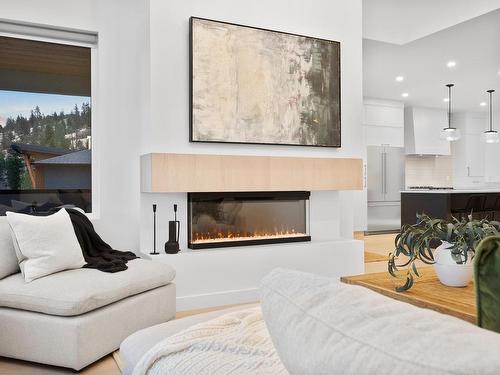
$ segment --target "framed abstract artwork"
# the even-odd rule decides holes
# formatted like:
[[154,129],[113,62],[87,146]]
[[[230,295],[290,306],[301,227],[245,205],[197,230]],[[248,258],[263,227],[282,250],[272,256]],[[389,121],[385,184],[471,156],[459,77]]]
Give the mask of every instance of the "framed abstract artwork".
[[190,142],[212,142],[337,147],[341,146],[340,57],[340,43],[327,40],[200,18],[190,17]]

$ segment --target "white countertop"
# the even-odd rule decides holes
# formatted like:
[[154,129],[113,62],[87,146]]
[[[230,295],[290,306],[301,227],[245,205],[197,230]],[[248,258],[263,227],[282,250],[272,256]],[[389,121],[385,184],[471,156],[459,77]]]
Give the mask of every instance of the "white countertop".
[[448,189],[438,190],[440,189],[432,190],[426,190],[424,189],[420,190],[416,189],[406,190],[402,190],[401,193],[419,193],[442,194],[449,194],[472,193],[478,193],[476,194],[485,193],[500,193],[500,188],[494,189],[488,188],[490,189]]

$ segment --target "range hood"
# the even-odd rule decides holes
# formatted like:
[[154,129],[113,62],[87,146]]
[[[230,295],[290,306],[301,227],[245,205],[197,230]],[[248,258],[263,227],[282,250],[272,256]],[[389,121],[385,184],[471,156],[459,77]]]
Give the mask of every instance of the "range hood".
[[446,110],[420,107],[405,107],[405,114],[404,135],[405,143],[405,153],[408,155],[450,155],[450,143],[441,138],[441,132],[443,128],[447,123],[447,114]]

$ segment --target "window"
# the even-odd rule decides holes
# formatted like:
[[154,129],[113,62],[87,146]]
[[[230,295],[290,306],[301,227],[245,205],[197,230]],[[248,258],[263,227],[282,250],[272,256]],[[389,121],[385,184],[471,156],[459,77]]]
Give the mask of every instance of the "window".
[[78,46],[0,36],[0,48],[2,55],[0,62],[0,215],[4,215],[7,210],[28,213],[41,213],[65,205],[77,206],[90,213],[92,209],[91,149],[92,145],[91,122],[91,48]]

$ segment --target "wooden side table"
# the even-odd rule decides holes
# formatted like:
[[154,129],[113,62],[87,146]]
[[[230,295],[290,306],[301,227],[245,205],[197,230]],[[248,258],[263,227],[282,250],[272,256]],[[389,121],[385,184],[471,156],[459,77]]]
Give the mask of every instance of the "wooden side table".
[[400,301],[407,302],[419,307],[431,309],[441,313],[451,315],[469,322],[476,324],[477,315],[476,308],[474,287],[472,283],[465,287],[461,288],[448,287],[440,283],[432,267],[422,267],[418,270],[422,277],[415,279],[414,285],[410,290],[403,292],[396,292],[394,287],[403,281],[392,277],[386,272],[359,275],[355,276],[342,277],[341,281],[348,284],[358,285],[366,287],[384,295]]

